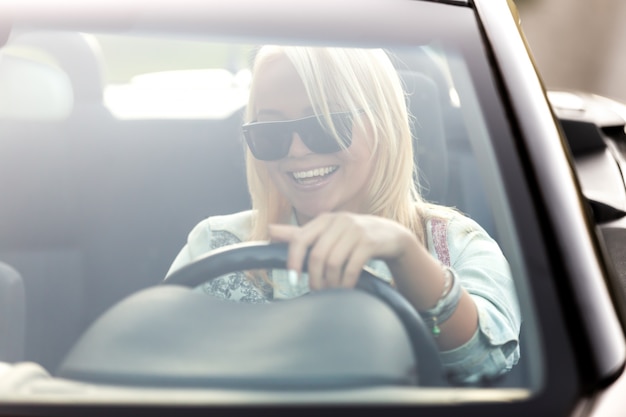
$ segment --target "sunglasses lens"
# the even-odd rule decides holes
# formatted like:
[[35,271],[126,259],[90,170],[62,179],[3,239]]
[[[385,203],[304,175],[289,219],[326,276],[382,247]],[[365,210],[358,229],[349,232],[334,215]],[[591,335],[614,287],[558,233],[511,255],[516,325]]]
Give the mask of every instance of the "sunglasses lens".
[[252,153],[257,159],[264,160],[276,160],[285,157],[288,153],[292,137],[292,133],[283,129],[283,126],[269,123],[260,123],[244,128],[244,135]]
[[336,113],[331,115],[333,125],[336,131],[337,137],[323,119],[319,120],[316,116],[313,116],[298,120],[288,121],[252,123],[244,126],[243,133],[250,149],[255,158],[268,161],[281,159],[288,155],[294,132],[297,132],[304,143],[311,151],[318,153],[334,153],[350,146],[352,139],[352,115],[348,113]]
[[331,116],[334,127],[339,138],[339,142],[330,128],[323,119],[319,120],[315,117],[308,120],[310,122],[299,131],[301,137],[307,147],[317,153],[334,153],[350,146],[352,139],[352,115],[349,113],[336,113]]

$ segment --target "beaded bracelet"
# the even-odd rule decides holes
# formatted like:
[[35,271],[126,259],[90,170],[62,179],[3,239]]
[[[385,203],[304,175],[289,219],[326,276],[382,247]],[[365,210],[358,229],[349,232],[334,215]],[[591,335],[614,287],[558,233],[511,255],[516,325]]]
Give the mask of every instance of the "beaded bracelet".
[[434,336],[438,337],[441,331],[439,325],[443,323],[453,315],[459,303],[462,293],[462,288],[454,272],[448,267],[444,266],[443,268],[445,278],[443,291],[441,296],[434,307],[425,311],[420,311],[420,314],[425,321],[430,324],[431,330]]

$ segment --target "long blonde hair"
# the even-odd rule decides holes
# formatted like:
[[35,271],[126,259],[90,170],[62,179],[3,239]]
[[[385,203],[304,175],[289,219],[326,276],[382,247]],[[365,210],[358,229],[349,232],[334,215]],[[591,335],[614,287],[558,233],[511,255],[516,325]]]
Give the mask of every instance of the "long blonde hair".
[[[258,51],[254,63],[250,97],[246,116],[247,122],[253,121],[256,113],[255,95],[256,79],[255,74],[271,59],[283,55],[290,60],[303,82],[316,115],[332,126],[329,103],[333,103],[356,114],[361,113],[364,117],[354,117],[355,122],[364,124],[363,119],[368,120],[373,132],[373,171],[368,185],[369,213],[397,221],[414,232],[420,240],[424,240],[420,209],[424,203],[418,192],[413,154],[413,145],[405,95],[400,79],[388,55],[381,49],[264,46]],[[267,240],[268,224],[288,222],[292,209],[286,198],[282,196],[270,179],[265,163],[254,158],[248,148],[246,158],[248,183],[253,208],[257,210],[250,240]]]

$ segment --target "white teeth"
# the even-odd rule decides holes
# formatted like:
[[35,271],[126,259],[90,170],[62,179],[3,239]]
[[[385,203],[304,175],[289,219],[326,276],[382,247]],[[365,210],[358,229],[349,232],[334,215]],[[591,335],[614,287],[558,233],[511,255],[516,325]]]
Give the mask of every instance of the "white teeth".
[[292,174],[295,178],[299,180],[309,178],[324,176],[335,171],[337,167],[335,166],[331,167],[317,168],[312,170],[304,171],[293,172]]

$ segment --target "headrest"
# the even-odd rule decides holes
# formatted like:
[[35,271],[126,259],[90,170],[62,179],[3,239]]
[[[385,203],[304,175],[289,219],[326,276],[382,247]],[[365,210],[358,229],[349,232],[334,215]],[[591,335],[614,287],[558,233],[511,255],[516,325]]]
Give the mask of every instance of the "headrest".
[[408,108],[412,121],[412,132],[415,142],[414,157],[419,173],[418,183],[422,197],[431,202],[442,204],[446,201],[448,178],[448,162],[446,138],[441,104],[438,87],[433,80],[420,72],[405,70],[398,71],[403,83],[408,102]]
[[102,103],[103,79],[101,56],[98,47],[90,41],[88,36],[78,32],[48,31],[25,31],[13,33],[8,45],[21,49],[32,50],[38,53],[42,53],[52,58],[59,68],[66,72],[71,79],[76,101]]
[[49,121],[62,120],[68,117],[72,111],[73,105],[73,92],[71,83],[66,73],[51,65],[13,56],[0,54],[0,119],[31,121]]

